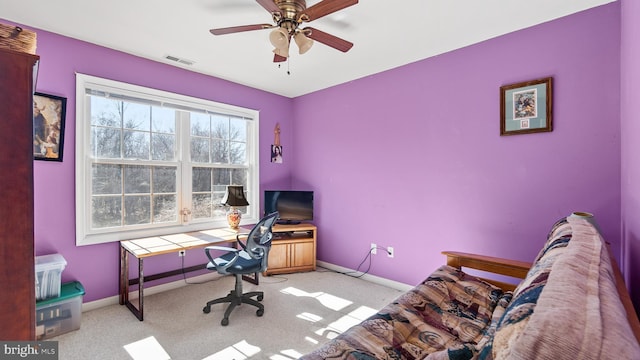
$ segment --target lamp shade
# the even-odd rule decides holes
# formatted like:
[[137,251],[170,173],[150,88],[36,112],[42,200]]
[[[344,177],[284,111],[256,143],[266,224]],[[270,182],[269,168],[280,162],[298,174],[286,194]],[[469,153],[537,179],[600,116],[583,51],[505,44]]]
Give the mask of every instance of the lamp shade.
[[249,205],[249,204],[245,197],[243,186],[235,185],[228,185],[226,193],[222,200],[222,204],[235,207],[236,206],[245,206]]
[[305,36],[302,32],[298,32],[294,37],[294,39],[299,49],[299,54],[303,54],[307,52],[312,46],[314,42],[313,41],[313,40]]
[[275,47],[278,49],[287,49],[289,46],[289,35],[286,30],[285,30],[281,28],[277,28],[271,32],[269,37],[270,41],[273,45]]

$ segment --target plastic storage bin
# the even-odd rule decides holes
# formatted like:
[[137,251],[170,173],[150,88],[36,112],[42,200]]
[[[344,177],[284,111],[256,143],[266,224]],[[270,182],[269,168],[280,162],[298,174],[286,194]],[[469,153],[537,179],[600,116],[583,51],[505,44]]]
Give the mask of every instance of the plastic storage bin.
[[61,285],[61,293],[59,297],[36,302],[36,335],[38,340],[48,339],[80,328],[82,300],[85,293],[85,289],[79,281],[65,283]]
[[59,254],[50,254],[52,255],[35,256],[35,270],[36,274],[35,278],[36,282],[35,284],[36,298],[37,301],[60,296],[61,286],[61,274],[67,263],[63,256]]

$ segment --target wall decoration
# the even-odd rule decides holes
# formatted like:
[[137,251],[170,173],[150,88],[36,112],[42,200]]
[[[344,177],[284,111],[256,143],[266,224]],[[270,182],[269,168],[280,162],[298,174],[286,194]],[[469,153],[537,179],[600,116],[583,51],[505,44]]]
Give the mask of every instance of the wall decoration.
[[500,127],[500,136],[540,132],[551,132],[553,128],[552,125],[552,77],[546,77],[541,79],[502,86],[500,89],[500,114],[501,118]]
[[34,104],[33,113],[33,125],[34,129],[33,136],[33,147],[34,159],[39,160],[58,161],[62,162],[63,156],[64,128],[66,109],[66,98],[42,93],[35,92],[33,99]]
[[271,146],[271,162],[276,163],[281,163],[283,162],[282,151],[282,146],[280,143],[280,127],[279,123],[277,123],[274,130],[274,142]]

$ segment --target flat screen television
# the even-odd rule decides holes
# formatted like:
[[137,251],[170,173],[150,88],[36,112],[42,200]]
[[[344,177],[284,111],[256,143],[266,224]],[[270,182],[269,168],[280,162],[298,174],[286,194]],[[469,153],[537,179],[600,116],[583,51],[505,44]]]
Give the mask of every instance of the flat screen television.
[[313,191],[281,190],[277,191],[273,190],[266,190],[264,193],[264,202],[265,214],[269,214],[275,211],[279,211],[279,218],[278,223],[283,224],[297,224],[304,221],[309,221],[313,220],[313,215],[314,195]]

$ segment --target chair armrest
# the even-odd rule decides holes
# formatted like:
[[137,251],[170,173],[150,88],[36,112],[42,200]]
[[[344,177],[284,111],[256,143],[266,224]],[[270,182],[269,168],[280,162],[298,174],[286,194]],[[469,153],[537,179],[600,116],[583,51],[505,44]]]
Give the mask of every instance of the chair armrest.
[[246,245],[242,240],[241,242],[240,237],[245,236],[243,237],[248,237],[249,235],[249,233],[240,233],[236,235],[236,240],[238,244],[242,247],[242,249],[246,251]]
[[205,252],[206,255],[210,262],[214,264],[215,266],[214,258],[210,255],[210,250],[217,250],[230,252],[234,252],[235,254],[234,258],[225,266],[223,267],[225,268],[232,264],[236,261],[239,256],[239,254],[240,250],[235,248],[220,246],[208,246],[204,248]]
[[[488,256],[459,252],[447,251],[443,251],[442,254],[447,256],[447,265],[454,267],[461,270],[464,267],[512,277],[523,279],[525,278],[532,264],[528,262]],[[506,290],[512,290],[516,287],[514,285],[495,280],[487,279],[482,279]]]

